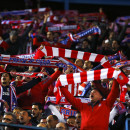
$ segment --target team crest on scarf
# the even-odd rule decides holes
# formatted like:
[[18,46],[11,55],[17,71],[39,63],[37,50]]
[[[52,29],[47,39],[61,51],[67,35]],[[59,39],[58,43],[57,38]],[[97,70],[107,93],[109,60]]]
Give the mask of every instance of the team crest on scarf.
[[119,79],[122,80],[124,79],[122,75],[119,75]]

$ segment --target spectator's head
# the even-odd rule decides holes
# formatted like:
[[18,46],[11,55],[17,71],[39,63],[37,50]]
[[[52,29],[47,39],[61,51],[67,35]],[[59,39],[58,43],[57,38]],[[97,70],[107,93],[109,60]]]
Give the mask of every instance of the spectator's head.
[[112,49],[113,51],[117,51],[118,50],[120,46],[117,40],[115,38],[112,42]]
[[12,32],[11,30],[9,37],[11,42],[14,43],[17,41],[18,35],[17,31],[13,30]]
[[47,127],[50,128],[54,128],[52,129],[56,128],[56,126],[58,122],[58,117],[55,115],[49,115],[46,120],[47,122]]
[[56,130],[68,130],[68,127],[66,123],[60,122],[56,125]]
[[87,70],[87,71],[92,69],[93,67],[93,65],[91,61],[86,60],[84,63],[83,69]]
[[76,113],[75,126],[78,128],[80,128],[81,124],[81,116],[80,112],[78,112]]
[[33,103],[32,106],[32,117],[39,119],[40,119],[42,112],[43,108],[41,103],[35,102],[37,103]]
[[105,50],[110,50],[111,48],[111,44],[109,40],[108,39],[103,42],[103,46]]
[[16,78],[16,74],[13,74],[13,72],[17,72],[17,67],[10,67],[9,71],[12,77],[12,78]]
[[2,120],[2,124],[3,123],[15,124],[17,121],[16,120],[16,116],[11,112],[6,112],[6,114],[5,112]]
[[93,89],[90,94],[90,98],[91,102],[96,103],[94,102],[100,101],[103,97],[100,92],[96,89]]
[[1,82],[2,86],[8,86],[10,84],[12,77],[10,74],[11,73],[2,73],[1,76]]
[[49,41],[53,41],[54,36],[52,35],[54,35],[53,32],[49,31],[48,33],[47,31],[47,38]]
[[97,103],[95,102],[100,101],[104,98],[106,98],[109,92],[109,90],[105,88],[99,83],[96,81],[95,81],[91,84],[93,84],[93,88],[90,94],[90,96],[89,96],[92,103]]
[[54,32],[54,38],[58,38],[62,35],[61,34],[60,32]]
[[46,127],[47,126],[46,117],[42,117],[40,120],[40,123],[36,126],[39,127]]
[[18,75],[17,75],[15,79],[15,81],[21,81],[22,80],[22,76]]
[[76,59],[75,64],[81,68],[83,67],[84,63],[84,61],[80,59]]
[[16,117],[17,121],[19,121],[20,112],[22,111],[22,108],[19,107],[15,107],[13,111],[13,113]]
[[42,124],[47,125],[46,117],[42,117],[40,120],[41,125]]
[[41,127],[46,128],[46,125],[44,124],[39,123],[37,126],[37,127]]
[[75,116],[69,116],[67,119],[67,123],[73,126],[75,126],[75,118],[76,120]]
[[82,43],[82,48],[85,49],[90,47],[90,41],[88,39],[84,39]]
[[31,119],[31,115],[30,112],[29,112],[25,110],[24,110],[20,112],[20,114],[19,118],[20,124],[27,125],[29,124]]

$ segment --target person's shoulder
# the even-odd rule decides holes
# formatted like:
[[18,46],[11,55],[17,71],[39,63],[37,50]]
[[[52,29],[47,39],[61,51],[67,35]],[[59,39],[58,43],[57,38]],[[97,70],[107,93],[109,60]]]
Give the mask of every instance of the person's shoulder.
[[9,38],[5,39],[5,42],[9,44],[11,42]]

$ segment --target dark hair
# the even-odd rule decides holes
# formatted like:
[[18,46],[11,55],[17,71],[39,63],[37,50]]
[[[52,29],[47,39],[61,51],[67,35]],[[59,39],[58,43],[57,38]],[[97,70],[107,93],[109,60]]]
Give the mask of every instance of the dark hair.
[[1,78],[3,74],[7,73],[9,76],[10,80],[12,80],[12,77],[10,73],[6,72],[5,72],[1,74]]
[[52,115],[53,119],[58,121],[58,117],[56,115]]
[[12,122],[15,123],[17,122],[16,116],[11,112],[8,112],[4,113],[4,115],[8,115],[12,116]]
[[28,113],[28,116],[32,118],[31,111],[29,110],[23,110],[20,112],[24,111]]
[[70,116],[66,119],[70,119],[74,118],[75,119],[77,117],[73,116]]
[[119,46],[120,44],[119,40],[115,37],[116,38],[113,38],[112,42],[115,41],[116,41]]
[[18,36],[18,32],[16,30],[12,30],[10,33],[10,36]]
[[43,108],[42,104],[38,102],[35,102],[31,104],[33,105],[31,106],[36,105],[38,106],[39,110],[43,110]]
[[98,82],[100,81],[93,81],[93,85],[94,85],[93,89],[95,89],[100,93],[103,98],[107,98],[108,95],[110,91],[109,89],[105,88],[101,85],[102,84]]
[[24,110],[20,107],[16,107],[12,110],[19,110],[21,111]]

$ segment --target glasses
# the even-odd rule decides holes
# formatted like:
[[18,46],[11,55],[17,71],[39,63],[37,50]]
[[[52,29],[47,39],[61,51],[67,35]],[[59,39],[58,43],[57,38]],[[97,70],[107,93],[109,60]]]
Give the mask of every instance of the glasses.
[[12,121],[12,120],[8,118],[4,118],[1,120]]

